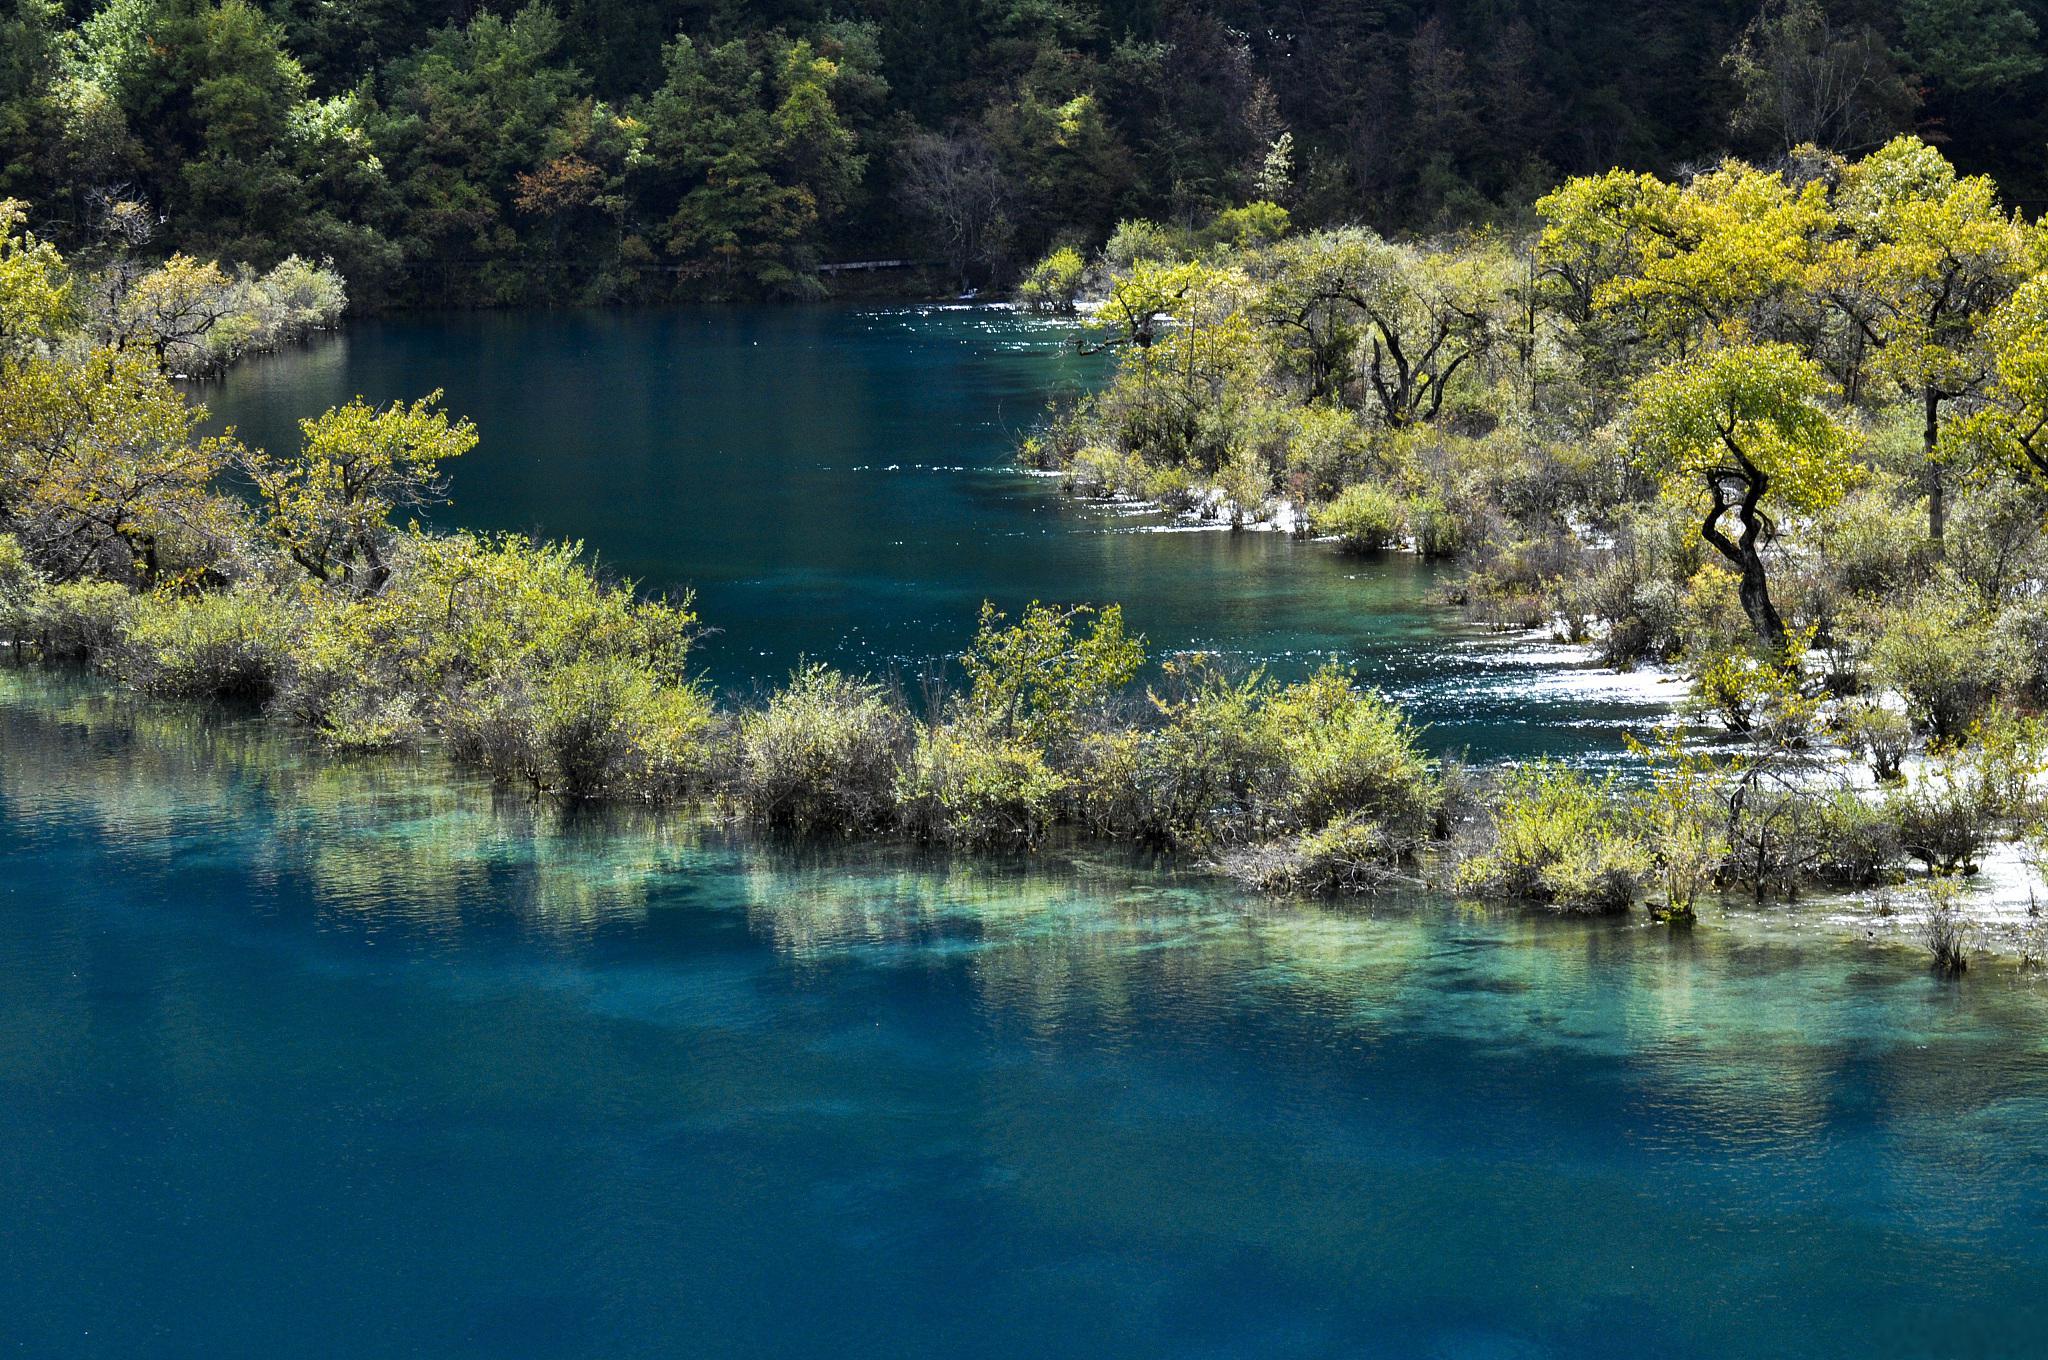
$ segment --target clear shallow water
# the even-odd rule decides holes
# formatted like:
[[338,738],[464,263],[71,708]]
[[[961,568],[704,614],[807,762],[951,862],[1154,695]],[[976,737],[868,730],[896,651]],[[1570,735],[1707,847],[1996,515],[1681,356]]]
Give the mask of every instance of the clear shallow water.
[[1340,657],[1430,725],[1434,747],[1486,759],[1546,752],[1600,762],[1616,757],[1625,731],[1655,721],[1668,708],[1669,687],[1592,671],[1570,653],[1479,633],[1431,600],[1440,570],[1401,556],[1366,562],[1275,534],[1185,531],[1154,516],[1063,499],[1053,482],[1015,469],[1014,445],[1055,396],[1101,378],[1101,364],[1073,353],[1068,325],[995,308],[783,308],[444,315],[357,324],[307,349],[248,363],[200,394],[252,444],[291,448],[299,419],[358,394],[380,403],[445,388],[448,407],[478,420],[484,443],[453,467],[456,500],[443,522],[581,538],[614,570],[662,589],[694,588],[711,635],[698,654],[713,680],[740,691],[779,681],[806,654],[868,671],[916,670],[965,644],[984,598],[1011,612],[1031,601],[1119,603],[1157,650],[1199,648],[1291,673]]
[[549,814],[423,763],[313,760],[257,725],[106,702],[86,690],[0,670],[0,1342],[19,1355],[688,1356],[2016,1356],[2042,1353],[2048,1280],[2048,995],[2000,969],[1941,985],[1912,953],[1786,918],[1716,919],[1689,935],[1413,902],[1368,908],[1271,905],[1115,856],[1005,864],[751,846],[684,823]]

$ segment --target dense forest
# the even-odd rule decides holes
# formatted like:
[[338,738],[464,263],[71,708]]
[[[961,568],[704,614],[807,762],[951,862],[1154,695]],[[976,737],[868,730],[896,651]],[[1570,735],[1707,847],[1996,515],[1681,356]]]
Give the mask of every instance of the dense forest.
[[1002,282],[1055,244],[1100,242],[1124,218],[1192,225],[1243,202],[1276,201],[1302,226],[1360,222],[1392,235],[1523,219],[1539,192],[1563,178],[1621,166],[1671,175],[1735,151],[1763,164],[1804,142],[1853,154],[1910,130],[1939,145],[1964,172],[1994,174],[2021,208],[2046,198],[2048,6],[2036,0],[1774,0],[1625,0],[1341,0],[771,0],[574,0],[517,7],[458,0],[7,0],[0,12],[0,194],[34,204],[30,227],[86,265],[117,252],[276,264],[289,256],[333,264],[362,306],[816,293],[821,262],[882,257],[939,261],[964,282]]

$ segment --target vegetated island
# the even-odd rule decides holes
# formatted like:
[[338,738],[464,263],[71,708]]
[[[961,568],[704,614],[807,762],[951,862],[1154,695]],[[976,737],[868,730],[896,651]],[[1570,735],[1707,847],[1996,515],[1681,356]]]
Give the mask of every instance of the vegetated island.
[[[1539,763],[1487,783],[1426,757],[1402,714],[1336,667],[1291,683],[1178,657],[1152,669],[1115,606],[988,611],[960,660],[963,684],[916,709],[885,683],[809,664],[759,707],[722,710],[688,672],[694,609],[597,578],[574,545],[400,526],[443,498],[447,468],[478,436],[430,397],[377,410],[357,401],[303,422],[300,448],[279,454],[211,435],[168,375],[178,356],[234,352],[217,334],[281,335],[310,320],[249,328],[269,274],[229,274],[181,259],[133,273],[118,297],[7,213],[0,287],[0,630],[18,657],[83,660],[151,695],[254,702],[340,749],[436,743],[452,757],[548,796],[703,802],[774,830],[979,847],[1028,846],[1060,833],[1124,839],[1200,856],[1261,889],[1358,892],[1424,874],[1472,893],[1686,921],[1711,891],[1789,898],[1819,886],[1877,887],[1920,864],[1928,945],[1944,969],[1964,967],[1971,943],[1959,887],[1995,835],[2042,847],[2044,615],[2038,577],[2048,341],[2043,233],[1924,143],[1904,138],[1854,162],[1804,147],[1770,171],[1731,161],[1677,184],[1623,172],[1571,181],[1539,201],[1540,234],[1401,244],[1355,228],[1301,235],[1270,202],[1227,210],[1199,235],[1125,222],[1095,260],[1057,252],[1024,288],[1033,306],[1074,307],[1096,277],[1098,342],[1119,352],[1110,385],[1056,417],[1024,454],[1082,489],[1227,505],[1242,520],[1300,506],[1308,523],[1362,550],[1402,543],[1469,562],[1461,597],[1484,618],[1594,638],[1618,666],[1655,658],[1687,666],[1702,704],[1739,739],[1720,754],[1654,742],[1640,787]],[[1829,743],[1866,758],[1879,792],[1868,794]],[[198,294],[206,307],[137,304]]]

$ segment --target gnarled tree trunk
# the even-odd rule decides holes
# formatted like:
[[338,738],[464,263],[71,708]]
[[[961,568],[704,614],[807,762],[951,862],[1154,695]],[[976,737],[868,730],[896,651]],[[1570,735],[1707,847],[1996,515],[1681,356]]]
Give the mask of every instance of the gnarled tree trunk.
[[[1714,502],[1701,525],[1702,537],[1738,571],[1739,600],[1758,639],[1776,655],[1783,657],[1787,644],[1787,632],[1781,616],[1772,599],[1760,549],[1770,521],[1758,508],[1770,481],[1731,441],[1730,450],[1737,464],[1733,473],[1710,478]],[[1740,528],[1732,539],[1720,524],[1732,510]]]

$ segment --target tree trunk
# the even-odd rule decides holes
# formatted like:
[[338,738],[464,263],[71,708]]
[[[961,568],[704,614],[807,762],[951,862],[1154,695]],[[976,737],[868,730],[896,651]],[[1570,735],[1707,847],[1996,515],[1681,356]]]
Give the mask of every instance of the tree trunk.
[[[1767,521],[1757,508],[1768,488],[1768,478],[1737,450],[1735,456],[1744,473],[1741,498],[1731,504],[1725,497],[1724,487],[1717,481],[1713,488],[1714,502],[1701,526],[1702,537],[1739,572],[1739,600],[1758,639],[1781,661],[1786,659],[1787,633],[1780,613],[1771,598],[1760,546]],[[1732,540],[1720,527],[1721,518],[1732,509],[1741,525],[1739,536]]]
[[1739,597],[1745,612],[1758,636],[1776,654],[1782,656],[1787,646],[1787,632],[1781,616],[1771,598],[1760,554],[1752,548],[1745,552],[1741,567]]
[[1945,535],[1946,512],[1945,493],[1942,471],[1935,460],[1939,437],[1939,411],[1942,398],[1933,389],[1923,393],[1923,456],[1929,487],[1929,536],[1937,555],[1941,553]]

